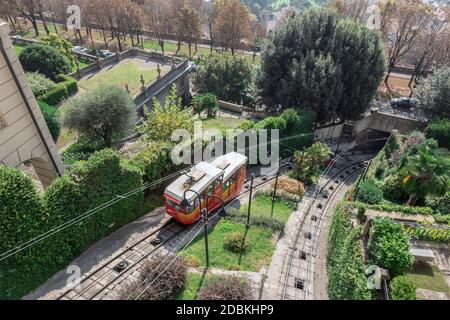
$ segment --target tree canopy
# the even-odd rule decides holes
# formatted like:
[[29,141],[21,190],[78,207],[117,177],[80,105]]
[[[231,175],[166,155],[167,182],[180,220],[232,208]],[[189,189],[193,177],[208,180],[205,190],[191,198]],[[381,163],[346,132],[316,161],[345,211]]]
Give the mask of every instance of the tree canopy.
[[113,86],[101,86],[80,97],[75,97],[68,101],[64,107],[63,122],[67,128],[76,130],[80,134],[92,138],[103,140],[105,147],[111,147],[113,139],[123,136],[131,127],[135,112],[135,105],[129,93],[124,89]]
[[202,64],[197,71],[193,80],[196,90],[200,93],[213,93],[220,100],[236,103],[241,103],[241,100],[245,99],[250,88],[252,79],[252,69],[242,57],[237,56],[233,56],[230,54],[210,54]]
[[326,123],[334,119],[345,120],[355,120],[365,111],[374,96],[385,71],[383,48],[380,38],[377,33],[369,29],[360,23],[349,19],[339,19],[334,11],[326,8],[313,7],[301,15],[294,13],[287,17],[281,25],[273,31],[262,54],[262,62],[261,71],[258,78],[258,86],[262,95],[264,103],[270,107],[279,105],[285,108],[294,106],[298,108],[311,108],[316,112],[319,123]]
[[440,118],[450,118],[450,67],[443,67],[438,70],[432,75],[425,79],[419,86],[416,95],[419,103],[419,107],[423,113],[431,119]]

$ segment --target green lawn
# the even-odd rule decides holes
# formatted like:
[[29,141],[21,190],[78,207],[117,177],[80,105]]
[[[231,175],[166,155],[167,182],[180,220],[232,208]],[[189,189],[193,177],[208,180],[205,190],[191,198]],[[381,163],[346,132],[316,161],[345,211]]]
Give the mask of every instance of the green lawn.
[[[251,216],[253,217],[257,216],[266,217],[271,217],[272,205],[272,200],[269,196],[265,195],[258,195],[253,199],[251,207]],[[274,206],[274,210],[272,218],[273,218],[282,222],[285,223],[287,222],[293,210],[289,206],[286,202],[276,201]],[[247,215],[248,209],[248,204],[241,206],[240,212]]]
[[18,45],[14,45],[14,48],[16,52],[17,56],[19,56],[21,52],[22,52],[25,47],[25,46]]
[[[209,254],[210,267],[221,268],[231,270],[244,270],[257,272],[263,267],[267,267],[270,263],[275,247],[272,230],[256,226],[252,226],[246,231],[246,225],[226,220],[221,220],[214,228],[210,230],[208,237],[210,256]],[[223,242],[224,237],[229,233],[238,231],[246,233],[246,237],[251,244],[251,248],[249,252],[245,254],[236,254],[224,249]],[[201,265],[205,266],[205,257],[204,238],[202,234],[187,248],[183,254],[185,256],[197,256],[201,261]]]
[[413,281],[417,288],[425,289],[439,292],[450,293],[450,290],[441,272],[435,267],[428,264],[416,264],[412,270],[406,273],[406,276],[412,281]]
[[88,79],[85,79],[79,82],[80,87],[86,90],[90,90],[104,84],[120,86],[120,87],[124,88],[127,83],[131,91],[134,94],[138,93],[140,86],[141,88],[140,76],[143,75],[147,85],[156,80],[158,74],[156,68],[151,70],[144,70],[134,61],[129,61],[115,66],[110,70],[101,72]]
[[203,124],[203,128],[204,130],[211,129],[225,130],[230,129],[235,129],[239,127],[245,120],[240,119],[236,118],[226,117],[216,117],[214,118],[206,118],[202,119]]

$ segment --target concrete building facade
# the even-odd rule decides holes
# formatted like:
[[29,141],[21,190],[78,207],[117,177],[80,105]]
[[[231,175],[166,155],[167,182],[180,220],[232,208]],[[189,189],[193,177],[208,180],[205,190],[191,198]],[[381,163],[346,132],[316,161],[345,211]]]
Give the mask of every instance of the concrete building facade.
[[54,142],[35,98],[28,84],[25,73],[19,61],[9,37],[9,27],[7,23],[0,22],[0,163],[13,167],[18,167],[25,162],[30,162],[33,166],[35,172],[44,187],[50,185],[54,178],[64,173],[64,167],[59,156]]

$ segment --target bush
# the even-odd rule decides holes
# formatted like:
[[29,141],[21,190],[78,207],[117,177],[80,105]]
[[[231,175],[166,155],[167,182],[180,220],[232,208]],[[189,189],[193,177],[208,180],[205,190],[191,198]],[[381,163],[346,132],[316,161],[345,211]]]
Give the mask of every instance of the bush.
[[375,218],[370,234],[370,238],[368,246],[369,255],[374,264],[384,268],[388,269],[393,276],[402,275],[407,270],[412,267],[413,258],[410,252],[410,247],[409,238],[406,233],[403,225],[394,223],[392,219],[386,218]]
[[[304,184],[301,182],[297,180],[285,176],[278,178],[278,181],[277,190],[281,190],[291,194],[296,195],[302,197],[305,191]],[[274,187],[275,182],[274,181],[271,185],[272,190]]]
[[389,286],[390,288],[390,296],[392,300],[416,300],[416,287],[412,281],[410,280],[405,276],[398,276],[391,281]]
[[442,229],[429,227],[406,227],[406,232],[412,237],[421,240],[429,241],[439,243],[450,243],[450,230],[446,229]]
[[52,89],[56,86],[56,83],[50,79],[43,75],[37,72],[28,72],[26,73],[28,82],[33,93],[36,97],[41,95]]
[[120,299],[125,300],[136,299],[141,293],[145,289],[144,293],[137,299],[142,300],[166,300],[174,297],[184,286],[186,281],[188,269],[186,263],[183,259],[178,257],[173,254],[168,254],[155,257],[145,263],[140,273],[138,280],[125,287],[120,293]]
[[285,119],[280,117],[268,117],[256,124],[255,127],[256,130],[265,129],[269,130],[273,129],[277,129],[281,131],[280,132],[284,133],[287,127],[287,123]]
[[428,138],[432,138],[438,141],[440,147],[450,149],[450,119],[438,119],[430,123],[426,130],[426,134]]
[[26,47],[19,55],[19,59],[25,71],[32,72],[38,72],[56,82],[60,81],[60,75],[69,73],[71,70],[71,62],[54,48],[50,46],[39,44],[33,44]]
[[374,180],[367,180],[362,182],[361,182],[359,186],[359,190],[357,196],[357,200],[365,203],[372,204],[376,204],[380,203],[383,199],[383,192]]
[[72,164],[78,161],[84,161],[88,160],[90,156],[94,153],[103,149],[104,148],[100,143],[91,142],[87,139],[81,138],[75,143],[71,145],[63,151],[61,155],[62,159],[65,164]]
[[402,178],[399,174],[395,173],[390,175],[385,178],[382,185],[382,189],[384,197],[389,200],[394,201],[405,202],[409,197],[408,195],[404,190],[402,186]]
[[133,163],[142,170],[143,174],[143,179],[145,183],[155,181],[169,173],[174,171],[177,167],[174,164],[171,158],[171,152],[173,148],[172,143],[158,142],[151,142],[149,146],[143,150],[136,154],[136,155],[133,159]]
[[201,114],[202,112],[206,110],[207,112],[207,116],[210,117],[215,116],[218,110],[219,110],[219,106],[217,98],[214,94],[210,93],[206,93],[204,94],[197,95],[193,98],[192,103],[192,105],[195,113]]
[[329,282],[328,287],[330,298],[337,300],[366,300],[371,299],[371,293],[367,286],[367,278],[365,274],[366,268],[362,251],[362,245],[360,237],[362,232],[361,227],[353,227],[351,216],[347,211],[343,205],[339,204],[336,208],[332,218],[328,242],[328,274]]
[[50,46],[56,49],[60,53],[66,57],[70,62],[72,66],[75,65],[75,59],[74,55],[72,51],[73,45],[68,41],[60,37],[59,35],[55,34],[51,34],[49,35],[41,38],[40,43],[41,44]]
[[425,200],[426,206],[443,215],[449,215],[450,213],[450,192],[447,192],[443,197],[429,196],[427,196]]
[[78,85],[77,80],[69,76],[61,75],[62,82],[55,84],[57,85],[40,96],[36,98],[50,105],[58,105],[64,100],[70,97],[78,92]]
[[201,261],[198,257],[194,256],[188,256],[184,258],[187,266],[192,268],[196,268],[200,266],[201,265]]
[[246,120],[239,125],[239,129],[241,129],[245,131],[250,130],[254,128],[256,124],[254,121],[250,120]]
[[61,124],[59,111],[55,108],[50,106],[44,102],[38,100],[38,104],[52,137],[54,141],[58,141],[57,140],[60,134],[61,128]]
[[225,249],[234,253],[246,253],[250,250],[251,246],[251,245],[245,234],[241,232],[234,232],[227,234],[224,239],[224,247]]
[[198,300],[249,300],[253,299],[252,287],[249,281],[235,276],[227,276],[225,277],[215,277],[207,281],[200,291],[198,295]]

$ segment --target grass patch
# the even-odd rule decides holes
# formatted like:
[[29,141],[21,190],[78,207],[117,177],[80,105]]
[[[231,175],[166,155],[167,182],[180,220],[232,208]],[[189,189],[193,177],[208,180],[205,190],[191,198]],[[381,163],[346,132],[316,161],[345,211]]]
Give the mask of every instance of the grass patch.
[[423,263],[415,264],[412,270],[407,272],[406,275],[416,286],[418,288],[430,290],[440,292],[446,293],[450,293],[450,290],[446,282],[444,277],[440,271],[435,267],[429,264]]
[[[293,210],[290,203],[286,201],[279,199],[275,202],[273,216],[271,216],[272,206],[272,200],[270,196],[263,194],[259,194],[252,200],[251,211],[251,217],[259,217],[272,218],[282,222],[285,224],[288,220]],[[247,214],[248,208],[248,204],[241,206],[240,213]]]
[[240,118],[224,117],[217,117],[213,118],[206,118],[202,119],[203,128],[204,130],[211,129],[225,130],[230,129],[235,129],[239,127],[245,120],[239,119]]
[[156,68],[151,70],[144,70],[140,68],[137,62],[133,61],[129,61],[115,66],[110,70],[101,72],[88,79],[85,79],[79,82],[80,87],[86,90],[93,89],[105,84],[118,86],[124,88],[128,84],[130,91],[134,94],[136,94],[141,86],[140,77],[142,74],[147,84],[148,84],[157,79],[158,74]]
[[18,45],[14,45],[14,48],[17,56],[19,56],[21,52],[25,49],[25,46]]
[[[210,255],[209,256],[210,267],[221,268],[231,270],[236,270],[259,271],[261,268],[269,265],[271,260],[272,255],[275,249],[272,230],[256,226],[252,226],[248,229],[242,224],[227,220],[222,220],[212,229],[209,232],[208,238]],[[244,232],[251,245],[250,250],[244,254],[235,254],[225,249],[223,244],[225,236],[233,232]],[[195,256],[199,258],[203,266],[205,265],[205,258],[204,237],[201,235],[195,239],[191,245],[187,248],[183,254],[185,256]]]
[[204,273],[206,272],[189,272],[187,276],[185,286],[183,290],[173,298],[176,300],[196,300],[197,295],[200,290],[206,281],[212,278],[214,276]]

